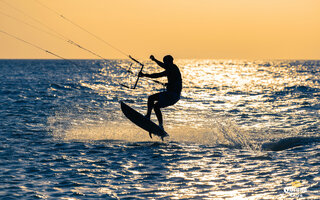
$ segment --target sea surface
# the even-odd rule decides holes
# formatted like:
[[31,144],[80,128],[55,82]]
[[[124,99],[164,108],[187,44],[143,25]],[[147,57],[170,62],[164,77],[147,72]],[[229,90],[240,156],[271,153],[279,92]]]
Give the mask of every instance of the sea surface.
[[[146,113],[147,96],[163,90],[163,86],[145,78],[140,79],[136,89],[129,89],[121,85],[133,86],[140,67],[124,60],[0,60],[0,199],[147,199],[320,199],[320,127],[320,61],[304,60],[179,60],[175,61],[182,73],[184,86],[181,99],[176,105],[163,109],[164,128],[170,135],[163,143],[159,137],[149,138],[148,133],[131,123],[121,112],[119,101],[123,101],[141,113]],[[149,73],[162,71],[159,67],[146,60],[144,71]],[[276,144],[280,148],[265,148],[264,144]],[[152,120],[157,123],[156,117],[152,114]],[[284,143],[281,139],[290,139]],[[166,82],[165,78],[158,81]]]

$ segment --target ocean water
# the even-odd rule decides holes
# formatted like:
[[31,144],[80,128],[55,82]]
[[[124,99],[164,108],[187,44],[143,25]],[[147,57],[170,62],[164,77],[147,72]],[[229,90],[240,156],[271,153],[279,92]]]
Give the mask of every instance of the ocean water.
[[[125,70],[129,68],[129,62],[125,60],[73,60],[73,64],[64,60],[0,60],[0,199],[9,199],[320,199],[320,136],[319,132],[320,98],[320,61],[298,60],[259,61],[231,60],[176,60],[182,72],[184,86],[181,99],[176,105],[163,109],[164,125],[170,136],[163,142],[157,137],[150,139],[147,132],[140,129],[125,118],[120,109],[119,100],[124,101],[142,114],[146,112],[146,104],[148,95],[164,90],[162,86],[147,79],[141,79],[136,89],[132,90],[118,85],[123,84],[132,85],[136,77]],[[145,72],[159,72],[161,69],[146,60]],[[132,65],[131,70],[136,74],[139,67]],[[157,122],[154,114],[151,119]]]

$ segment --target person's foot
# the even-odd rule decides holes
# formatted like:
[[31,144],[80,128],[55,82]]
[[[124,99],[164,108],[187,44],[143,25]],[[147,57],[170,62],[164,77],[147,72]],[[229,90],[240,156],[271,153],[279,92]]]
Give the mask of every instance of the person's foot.
[[148,119],[149,121],[150,119],[151,115],[146,114],[144,117]]
[[149,135],[152,140],[152,134],[153,133],[149,132]]
[[159,126],[163,131],[164,129],[163,124],[159,124]]

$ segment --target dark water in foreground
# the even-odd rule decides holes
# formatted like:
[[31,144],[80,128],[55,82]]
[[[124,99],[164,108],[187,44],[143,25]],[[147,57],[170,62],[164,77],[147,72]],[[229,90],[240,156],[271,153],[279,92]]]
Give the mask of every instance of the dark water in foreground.
[[[127,67],[127,62],[120,60],[105,62],[90,60],[78,60],[76,66],[61,60],[0,60],[0,67],[0,199],[6,199],[260,199],[320,199],[320,161],[319,127],[320,101],[320,61],[239,61],[217,60],[178,60],[177,63],[181,69],[184,81],[183,97],[177,105],[164,109],[165,130],[171,135],[164,143],[158,138],[151,140],[147,133],[134,126],[121,113],[118,101],[123,100],[143,114],[146,110],[147,96],[163,88],[158,85],[143,78],[135,91],[119,86],[119,82],[128,84],[127,73],[116,66]],[[269,141],[283,148],[268,151],[264,148]],[[156,66],[146,63],[146,71],[160,71]],[[281,141],[286,138],[294,138]]]

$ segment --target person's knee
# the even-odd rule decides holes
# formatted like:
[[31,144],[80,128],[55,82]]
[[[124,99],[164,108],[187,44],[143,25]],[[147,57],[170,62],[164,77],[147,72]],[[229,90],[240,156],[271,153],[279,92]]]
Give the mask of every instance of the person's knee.
[[150,102],[154,102],[155,101],[155,97],[152,95],[148,97],[148,101]]

